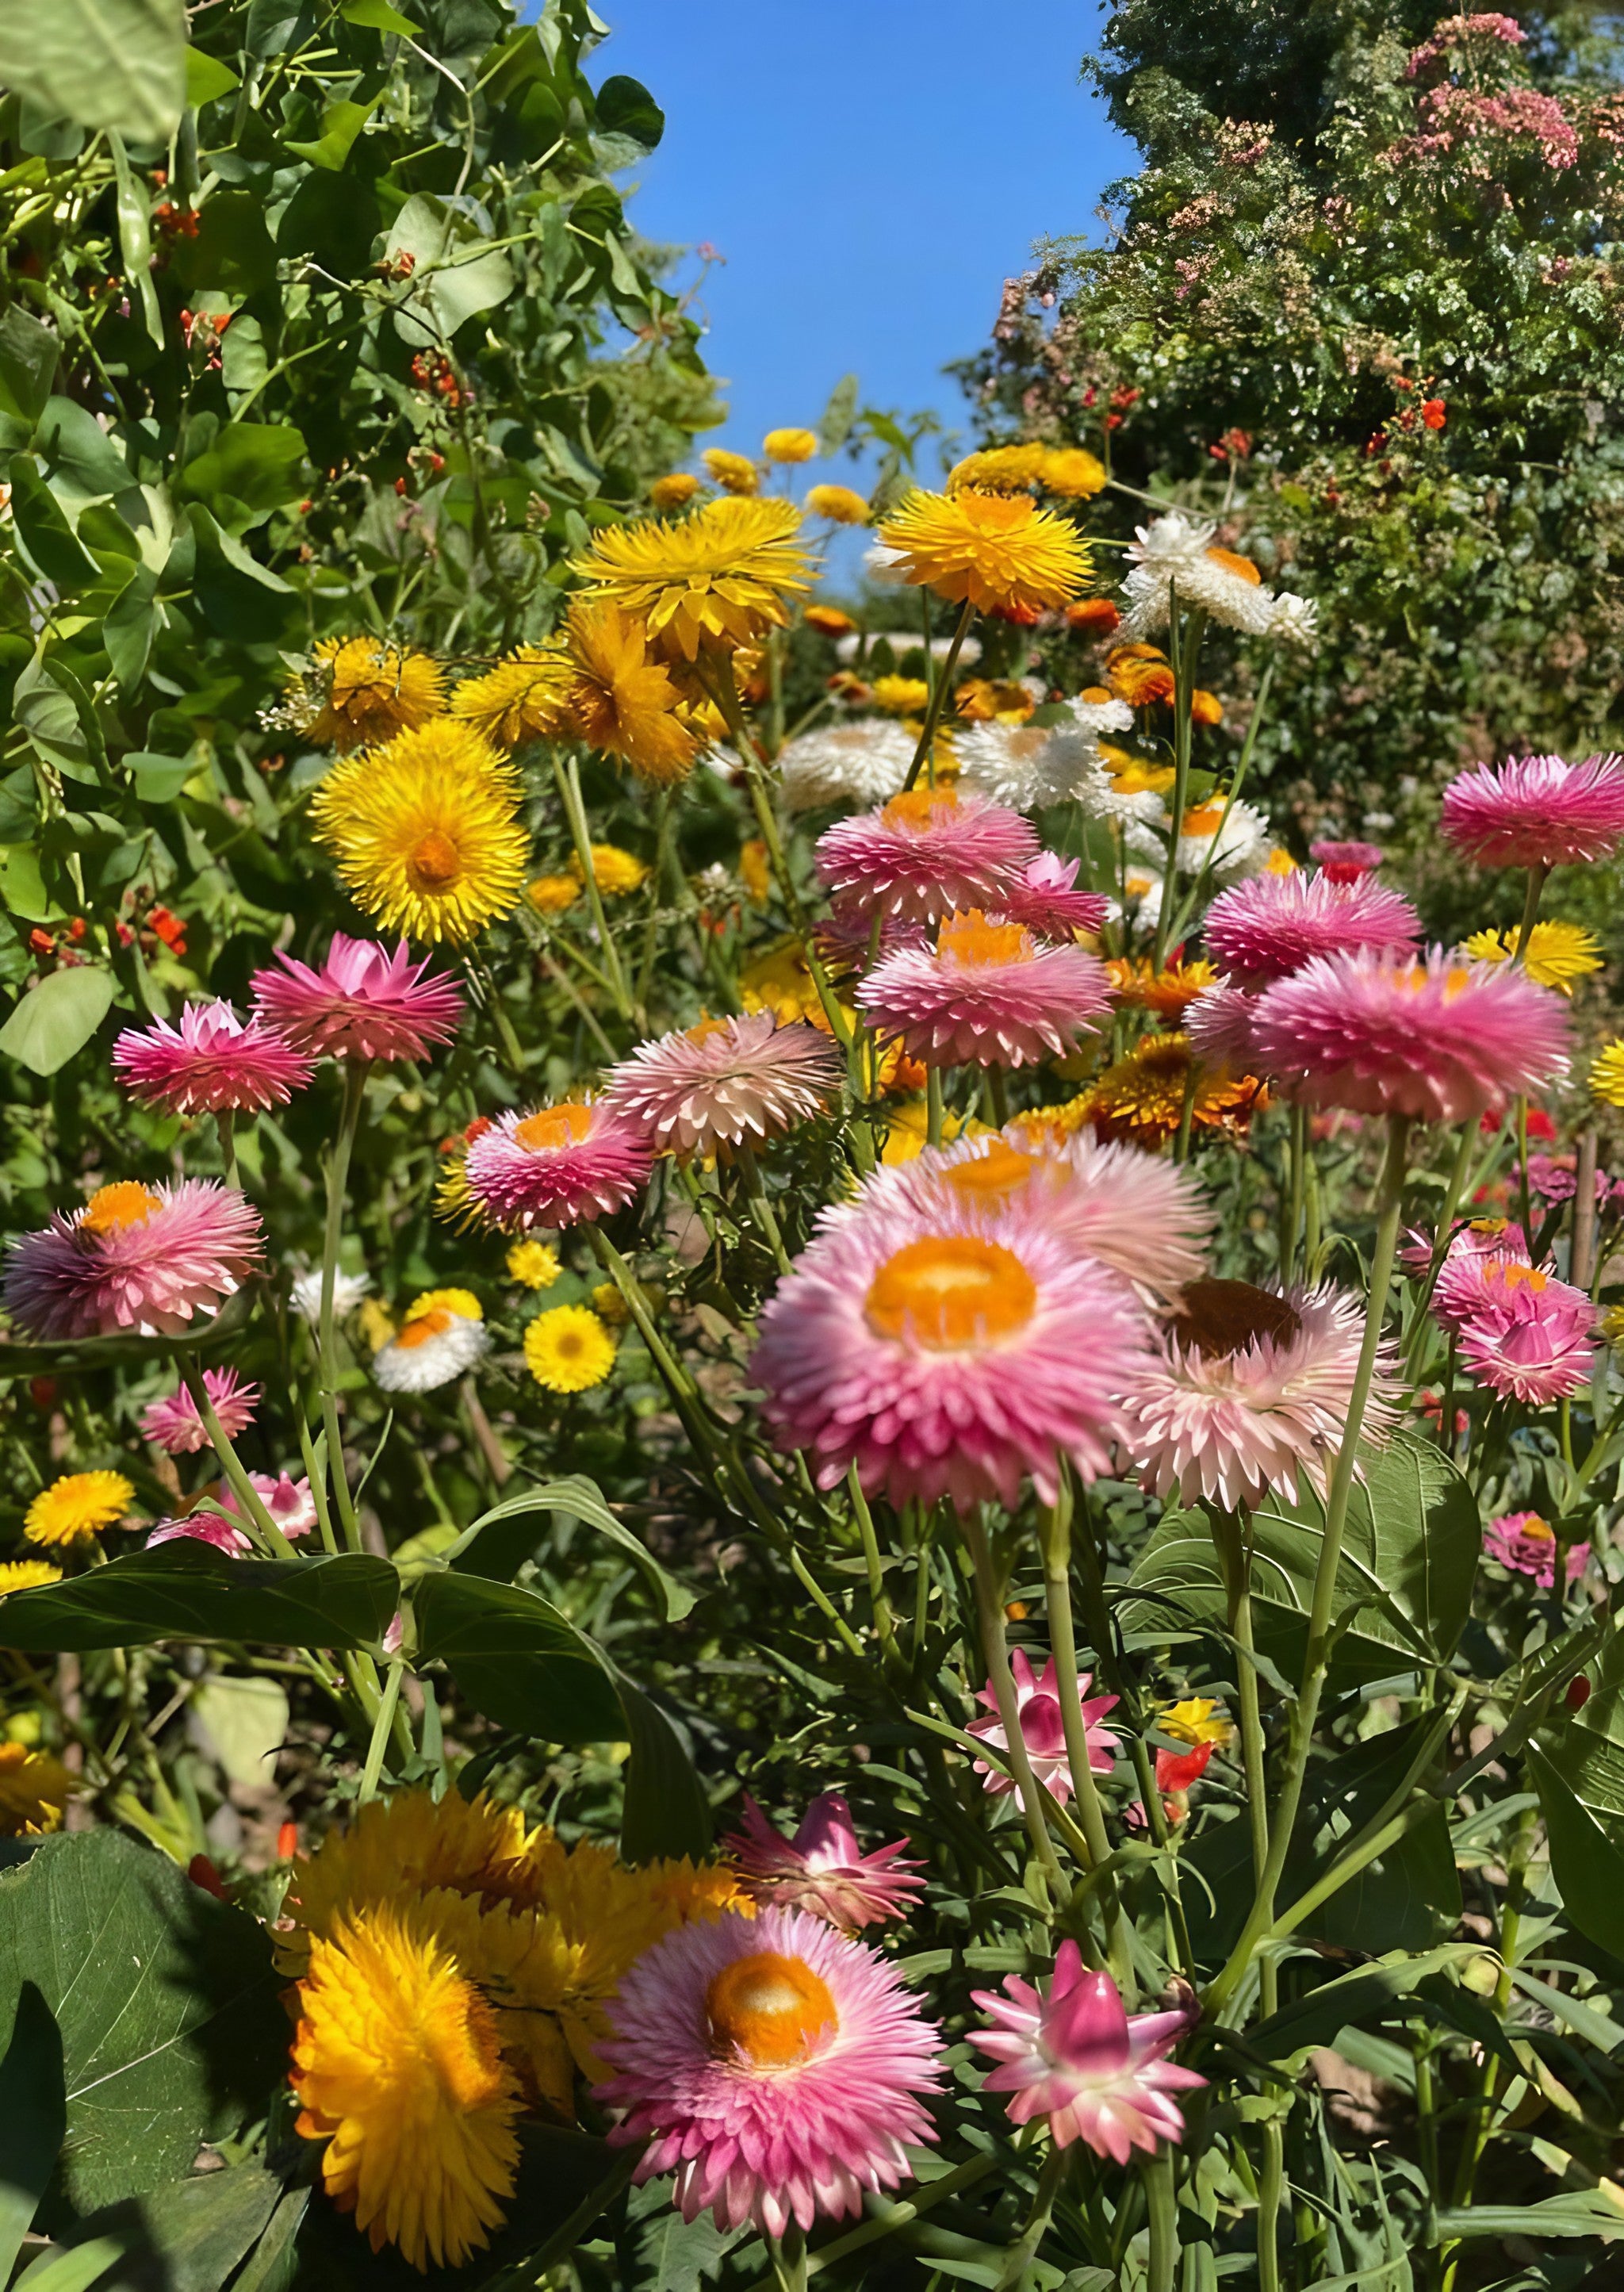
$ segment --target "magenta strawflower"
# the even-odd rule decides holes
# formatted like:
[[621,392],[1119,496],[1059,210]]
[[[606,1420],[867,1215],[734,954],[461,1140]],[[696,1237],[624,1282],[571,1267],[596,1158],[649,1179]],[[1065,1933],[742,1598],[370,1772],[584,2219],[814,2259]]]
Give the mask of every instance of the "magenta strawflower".
[[906,1839],[863,1853],[844,1796],[830,1791],[813,1799],[792,1841],[782,1837],[748,1793],[742,1803],[744,1829],[723,1837],[720,1844],[758,1902],[808,1911],[846,1932],[905,1917],[924,1892],[924,1882],[910,1874],[924,1866],[905,1857]]
[[844,1075],[844,1059],[830,1039],[803,1021],[779,1025],[771,1012],[707,1021],[642,1045],[608,1074],[604,1102],[645,1135],[652,1147],[685,1156],[741,1144],[755,1145],[820,1112],[838,1093]]
[[217,1001],[185,1005],[177,1027],[160,1018],[145,1029],[125,1029],[116,1040],[111,1061],[120,1081],[138,1101],[176,1113],[259,1111],[285,1103],[311,1080],[314,1063],[257,1016],[240,1021],[228,1002]]
[[12,1242],[4,1279],[4,1306],[26,1335],[54,1342],[132,1330],[143,1335],[179,1335],[201,1308],[214,1309],[258,1268],[263,1254],[263,1231],[257,1213],[242,1195],[214,1181],[185,1180],[177,1182],[124,1181],[100,1188],[82,1210],[54,1214],[48,1227]]
[[252,981],[258,1011],[299,1049],[321,1056],[370,1061],[423,1060],[433,1047],[454,1037],[465,1013],[464,998],[449,977],[427,977],[430,956],[413,962],[405,939],[392,951],[381,943],[334,933],[325,963],[317,970],[280,951],[275,967],[259,971]]
[[1045,850],[1027,866],[1018,882],[1003,896],[1001,913],[1009,920],[1022,923],[1039,937],[1058,941],[1068,941],[1075,932],[1098,933],[1108,918],[1111,901],[1103,894],[1075,887],[1081,862]]
[[964,908],[998,909],[1019,887],[1040,848],[1036,831],[1022,815],[969,795],[960,799],[951,788],[918,788],[893,798],[880,810],[839,821],[820,837],[814,854],[820,876],[836,905],[869,921],[876,915],[893,921],[929,923]]
[[1261,1073],[1261,1063],[1252,1030],[1258,997],[1223,980],[1203,989],[1187,1007],[1184,1022],[1193,1053],[1200,1064],[1216,1072],[1237,1076]]
[[985,2090],[1010,2093],[1009,2116],[1018,2125],[1046,2116],[1056,2148],[1080,2141],[1096,2153],[1125,2165],[1135,2150],[1153,2154],[1159,2140],[1181,2141],[1185,2127],[1174,2094],[1205,2086],[1202,2076],[1165,2058],[1192,2025],[1193,2015],[1178,2010],[1128,2017],[1111,1974],[1085,1969],[1077,1942],[1069,1937],[1060,1944],[1053,1980],[1046,1989],[1016,1975],[1007,1976],[1001,1991],[974,1991],[974,2002],[998,2025],[991,2031],[972,2033],[972,2042],[1000,2064],[985,2079]]
[[1594,755],[1571,766],[1558,755],[1513,757],[1499,768],[1484,764],[1459,776],[1443,792],[1441,824],[1443,834],[1468,859],[1486,867],[1547,868],[1564,863],[1594,861],[1611,855],[1624,836],[1624,759],[1613,755]]
[[[1126,1442],[1150,1489],[1159,1496],[1220,1502],[1227,1511],[1257,1504],[1273,1489],[1295,1501],[1300,1480],[1323,1494],[1328,1470],[1341,1445],[1361,1352],[1364,1314],[1362,1300],[1331,1288],[1294,1287],[1283,1294],[1236,1280],[1203,1279],[1187,1285],[1179,1310],[1164,1327],[1159,1358],[1134,1379],[1125,1401]],[[1363,1438],[1382,1439],[1394,1420],[1392,1358],[1384,1351],[1363,1418]]]
[[723,2231],[750,2223],[780,2238],[789,2225],[860,2214],[864,2194],[896,2186],[911,2175],[905,2145],[937,2137],[922,2101],[943,2084],[940,2041],[895,1971],[870,1948],[810,1914],[768,1907],[753,1919],[735,1912],[675,1929],[632,1965],[609,2007],[614,2034],[598,2048],[616,2073],[594,2095],[602,2106],[626,2112],[608,2135],[611,2143],[650,2143],[634,2172],[637,2182],[675,2172],[675,2200],[687,2222],[708,2207]]
[[[142,1438],[174,1455],[194,1453],[209,1446],[210,1436],[190,1392],[183,1384],[170,1394],[150,1403],[142,1414],[139,1425]],[[258,1384],[243,1381],[234,1368],[204,1369],[204,1386],[224,1434],[234,1441],[254,1420],[262,1391]]]
[[[214,1511],[190,1511],[159,1522],[146,1538],[147,1549],[174,1540],[203,1541],[237,1558],[254,1549],[247,1529],[248,1511],[226,1481],[213,1483],[204,1492],[232,1517],[228,1521]],[[254,1472],[247,1477],[268,1513],[286,1539],[296,1542],[317,1526],[317,1512],[308,1480],[294,1481],[286,1472],[277,1476]]]
[[468,1148],[462,1176],[468,1206],[489,1223],[507,1232],[560,1227],[594,1220],[622,1207],[642,1190],[652,1166],[652,1150],[640,1129],[601,1099],[594,1102],[566,1102],[524,1116],[512,1110],[500,1116]]
[[1202,927],[1206,952],[1236,986],[1257,989],[1296,972],[1312,956],[1352,952],[1361,948],[1406,950],[1413,948],[1421,937],[1421,922],[1412,904],[1401,894],[1366,877],[1347,882],[1297,871],[1286,876],[1264,872],[1219,894],[1208,909]]
[[1287,1092],[1314,1105],[1455,1123],[1499,1105],[1511,1095],[1538,1092],[1566,1072],[1569,1021],[1562,997],[1532,983],[1520,968],[1469,962],[1435,948],[1416,960],[1369,951],[1316,958],[1261,995],[1252,1018],[1253,1042],[1269,1073],[1279,1077]]
[[[157,1524],[147,1537],[144,1548],[152,1550],[172,1541],[195,1541],[206,1544],[236,1559],[246,1555],[254,1548],[242,1530],[214,1512],[197,1511],[165,1520]],[[218,1500],[218,1489],[208,1491]]]
[[1066,1053],[1111,1007],[1110,978],[1098,958],[1077,945],[1040,947],[1022,924],[993,922],[974,908],[942,923],[937,948],[905,945],[877,964],[857,989],[856,1001],[868,1024],[885,1038],[900,1040],[906,1054],[937,1066],[964,1063],[1017,1067]]
[[[1531,1577],[1539,1589],[1549,1590],[1555,1587],[1557,1542],[1554,1529],[1536,1513],[1527,1511],[1500,1514],[1485,1527],[1483,1543],[1484,1555],[1513,1572]],[[1567,1550],[1564,1571],[1567,1583],[1573,1583],[1583,1574],[1591,1554],[1588,1542],[1581,1540]]]
[[[1590,1383],[1594,1364],[1593,1336],[1597,1311],[1586,1291],[1513,1258],[1474,1260],[1467,1294],[1453,1287],[1444,1304],[1458,1324],[1459,1360],[1471,1376],[1502,1397],[1537,1406],[1572,1396]],[[1446,1268],[1438,1286],[1441,1292],[1453,1270]]]
[[[1026,1651],[1016,1648],[1010,1658],[1021,1734],[1034,1776],[1062,1805],[1075,1792],[1075,1781],[1065,1743],[1055,1659],[1051,1656],[1040,1678],[1035,1678]],[[1107,1774],[1114,1768],[1119,1738],[1101,1723],[1119,1699],[1115,1694],[1087,1698],[1092,1674],[1079,1675],[1078,1685],[1090,1770]],[[971,1723],[965,1731],[993,1747],[1007,1751],[1010,1739],[998,1713],[998,1697],[990,1680],[976,1699],[991,1715]],[[1011,1793],[1016,1788],[1013,1778],[1000,1763],[976,1759],[973,1770],[984,1777],[984,1788],[994,1796]]]
[[[1457,1260],[1505,1256],[1527,1263],[1531,1262],[1527,1239],[1522,1226],[1505,1218],[1494,1216],[1473,1220],[1456,1227],[1450,1239],[1440,1271],[1440,1284]],[[1410,1229],[1399,1252],[1399,1263],[1408,1271],[1424,1275],[1429,1271],[1436,1242],[1418,1229]],[[1445,1307],[1442,1308],[1435,1290],[1432,1308],[1447,1328],[1446,1310],[1450,1289],[1444,1287]],[[1455,1266],[1456,1279],[1459,1279],[1463,1269]]]
[[1381,867],[1385,855],[1380,848],[1361,839],[1330,839],[1313,842],[1309,848],[1310,858],[1316,863],[1325,876],[1333,883],[1353,883]]
[[966,1201],[942,1201],[916,1207],[886,1201],[824,1227],[764,1306],[751,1374],[765,1390],[764,1414],[781,1448],[806,1450],[820,1487],[834,1487],[853,1463],[867,1493],[885,1493],[894,1504],[949,1497],[959,1509],[992,1497],[1013,1508],[1026,1477],[1052,1502],[1062,1455],[1087,1481],[1106,1469],[1119,1424],[1117,1396],[1132,1381],[1147,1344],[1145,1316],[1127,1281],[1053,1233],[1040,1207],[1008,1206],[994,1215]]

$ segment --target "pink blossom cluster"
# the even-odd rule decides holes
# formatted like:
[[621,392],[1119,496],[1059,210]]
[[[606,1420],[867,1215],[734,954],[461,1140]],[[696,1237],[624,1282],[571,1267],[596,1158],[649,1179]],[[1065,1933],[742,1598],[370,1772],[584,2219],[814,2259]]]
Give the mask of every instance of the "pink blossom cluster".
[[1427,39],[1412,51],[1408,61],[1406,77],[1412,80],[1428,76],[1434,69],[1472,40],[1495,41],[1511,48],[1523,44],[1527,34],[1515,18],[1500,12],[1488,12],[1442,18]]

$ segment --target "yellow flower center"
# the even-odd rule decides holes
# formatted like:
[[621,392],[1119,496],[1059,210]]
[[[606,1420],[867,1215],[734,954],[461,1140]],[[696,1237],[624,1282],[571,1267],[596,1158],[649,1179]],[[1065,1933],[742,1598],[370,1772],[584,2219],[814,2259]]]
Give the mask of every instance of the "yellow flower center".
[[1470,1231],[1475,1233],[1489,1236],[1498,1236],[1506,1231],[1509,1223],[1507,1218],[1491,1217],[1471,1221]]
[[1262,580],[1259,568],[1248,556],[1219,547],[1209,547],[1205,553],[1208,560],[1224,571],[1251,585],[1259,585]]
[[1198,1351],[1204,1358],[1229,1358],[1264,1337],[1280,1345],[1290,1344],[1301,1329],[1300,1317],[1286,1299],[1240,1280],[1201,1278],[1184,1286],[1181,1310],[1171,1324],[1172,1334],[1184,1349]]
[[706,2006],[715,2051],[723,2056],[739,2051],[758,2067],[785,2067],[802,2061],[820,2032],[838,2030],[838,2014],[831,1992],[820,1975],[803,1961],[770,1950],[745,1955],[722,1969],[707,1986]]
[[449,1328],[455,1317],[448,1308],[437,1307],[414,1317],[404,1323],[395,1341],[398,1348],[413,1350],[442,1334]]
[[1507,1263],[1497,1269],[1499,1277],[1507,1289],[1515,1289],[1520,1286],[1527,1286],[1534,1295],[1542,1292],[1547,1285],[1547,1277],[1531,1266],[1514,1262]]
[[1037,1166],[1037,1158],[1016,1150],[1001,1139],[995,1139],[986,1155],[952,1166],[943,1174],[947,1182],[957,1191],[974,1199],[992,1198],[1002,1201],[1018,1190],[1028,1180]]
[[1216,802],[1190,810],[1184,814],[1180,831],[1183,837],[1201,839],[1216,835],[1224,816],[1225,805],[1221,802]]
[[1518,1532],[1523,1537],[1540,1541],[1555,1541],[1555,1531],[1543,1519],[1537,1516],[1531,1516],[1522,1523]]
[[939,938],[939,951],[961,969],[1032,962],[1035,958],[1035,947],[1030,933],[1018,923],[989,924],[981,909],[973,909],[963,914],[955,914],[942,924]]
[[421,894],[442,894],[453,888],[463,874],[463,862],[456,845],[449,837],[436,829],[424,835],[415,844],[408,860],[406,873],[413,889]]
[[880,816],[885,826],[919,835],[928,833],[939,811],[954,810],[958,798],[952,787],[925,787],[905,791],[892,798],[882,809]]
[[513,1133],[513,1142],[527,1152],[555,1151],[583,1140],[590,1132],[593,1118],[590,1107],[573,1102],[540,1111],[519,1123]]
[[162,1207],[162,1198],[137,1181],[122,1181],[102,1187],[93,1195],[80,1221],[81,1230],[99,1236],[142,1224]]
[[973,1237],[926,1237],[908,1245],[887,1259],[873,1278],[865,1304],[866,1320],[877,1334],[898,1341],[909,1337],[927,1351],[960,1350],[1006,1337],[1028,1323],[1037,1305],[1037,1287],[1027,1270],[1012,1250]]

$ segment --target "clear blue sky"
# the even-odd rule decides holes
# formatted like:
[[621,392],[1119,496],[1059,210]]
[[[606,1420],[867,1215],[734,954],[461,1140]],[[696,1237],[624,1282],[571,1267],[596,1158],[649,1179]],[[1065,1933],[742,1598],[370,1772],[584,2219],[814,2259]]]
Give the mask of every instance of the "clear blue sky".
[[1095,229],[1093,211],[1106,183],[1133,165],[1133,148],[1114,134],[1077,70],[1099,23],[1094,0],[1015,0],[1017,20],[1005,20],[998,0],[595,0],[613,32],[591,60],[594,81],[619,71],[642,80],[667,114],[663,146],[632,174],[631,220],[647,238],[691,246],[709,240],[726,259],[706,283],[707,362],[726,383],[729,422],[707,440],[755,452],[769,426],[814,424],[834,383],[855,369],[867,403],[905,411],[932,407],[962,429],[965,401],[941,367],[986,341],[1005,276],[1027,267],[1035,239]]

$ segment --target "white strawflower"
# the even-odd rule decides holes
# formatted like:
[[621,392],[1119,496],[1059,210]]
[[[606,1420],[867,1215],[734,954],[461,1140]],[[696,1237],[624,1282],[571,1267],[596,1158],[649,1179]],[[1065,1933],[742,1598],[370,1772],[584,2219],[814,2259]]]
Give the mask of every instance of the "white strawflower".
[[966,728],[955,735],[955,752],[959,763],[959,786],[1022,812],[1078,798],[1091,806],[1100,785],[1107,779],[1095,738],[1075,724],[1049,726],[1002,724],[995,722]]
[[1271,633],[1277,600],[1248,560],[1213,545],[1214,525],[1195,522],[1176,511],[1137,530],[1137,539],[1128,546],[1129,569],[1122,584],[1127,608],[1119,631],[1121,640],[1138,641],[1168,625],[1169,587],[1176,585],[1181,609],[1200,608],[1213,619],[1247,634],[1260,635]]
[[1184,873],[1194,876],[1205,867],[1215,882],[1230,882],[1256,870],[1266,861],[1273,843],[1267,817],[1240,799],[1225,808],[1222,798],[1187,812],[1178,841],[1177,865]]
[[1293,593],[1281,593],[1275,598],[1271,624],[1271,633],[1286,642],[1307,645],[1317,638],[1317,603]]
[[[291,1284],[292,1301],[296,1311],[313,1327],[319,1322],[322,1279],[320,1268],[295,1274]],[[333,1291],[335,1320],[344,1319],[372,1289],[371,1279],[367,1273],[351,1274],[335,1271]]]
[[874,718],[812,729],[788,743],[776,762],[784,803],[792,813],[836,803],[849,803],[865,811],[880,805],[901,790],[915,755],[917,738],[894,720]]

